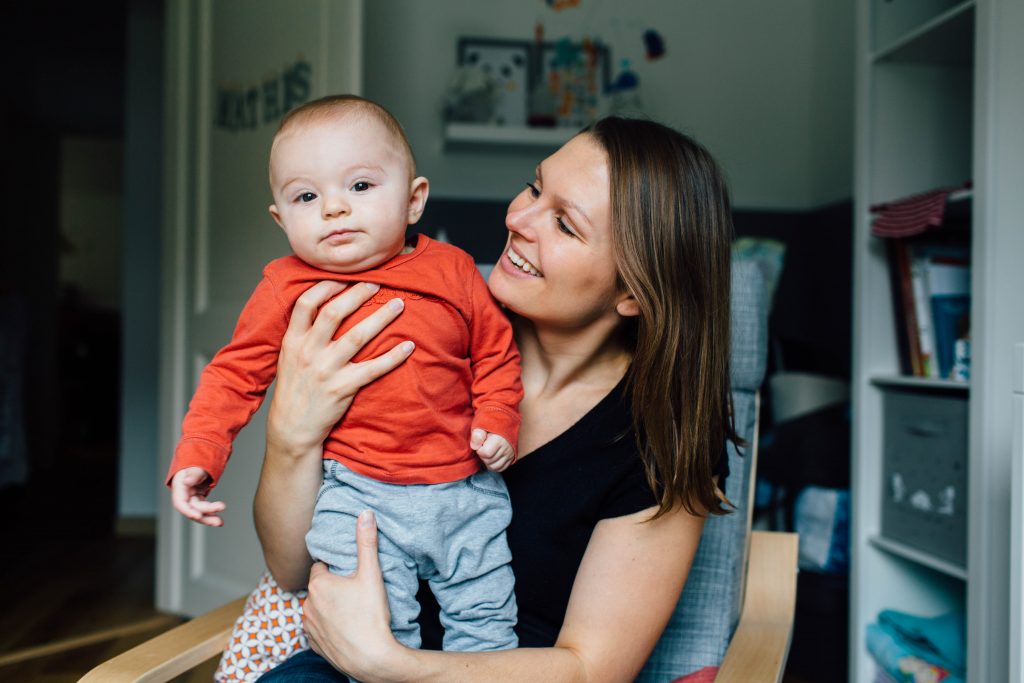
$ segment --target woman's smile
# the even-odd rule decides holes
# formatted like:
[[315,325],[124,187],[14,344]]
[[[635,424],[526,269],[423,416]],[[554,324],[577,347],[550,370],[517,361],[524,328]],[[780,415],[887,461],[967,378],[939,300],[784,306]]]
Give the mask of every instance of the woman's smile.
[[507,261],[514,265],[517,269],[536,277],[543,277],[543,273],[532,263],[509,246],[506,252]]

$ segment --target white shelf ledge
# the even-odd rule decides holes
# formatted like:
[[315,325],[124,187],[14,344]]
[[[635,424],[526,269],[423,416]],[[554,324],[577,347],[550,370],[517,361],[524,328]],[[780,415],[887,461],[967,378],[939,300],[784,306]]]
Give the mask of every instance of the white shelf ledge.
[[973,199],[973,189],[969,188],[957,190],[950,193],[947,199],[947,203],[953,203],[965,201]]
[[870,378],[870,382],[875,386],[933,390],[968,393],[970,389],[970,382],[925,377],[898,375],[877,375]]
[[969,65],[973,63],[973,10],[975,6],[975,0],[966,0],[908,32],[888,45],[870,54],[870,62],[885,62],[926,63],[953,65]]
[[536,128],[525,126],[505,126],[465,123],[447,123],[444,128],[444,137],[446,142],[464,144],[492,144],[512,146],[559,147],[580,131],[572,127]]
[[966,569],[957,565],[906,545],[900,542],[889,539],[879,535],[873,535],[868,540],[871,545],[881,550],[908,560],[960,580],[966,581],[968,577]]

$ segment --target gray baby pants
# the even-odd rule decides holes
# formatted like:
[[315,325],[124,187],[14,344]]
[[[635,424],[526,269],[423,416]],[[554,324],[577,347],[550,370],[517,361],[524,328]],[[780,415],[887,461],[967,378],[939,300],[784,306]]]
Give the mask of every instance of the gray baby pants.
[[486,470],[455,482],[424,485],[388,484],[356,473],[334,460],[324,459],[324,480],[317,497],[311,529],[305,539],[312,558],[326,563],[334,574],[347,575],[356,569],[355,531],[358,515],[365,510],[374,510],[378,528],[379,556],[389,600],[392,632],[406,646],[417,648],[422,644],[416,619],[420,609],[416,596],[419,578],[427,580],[441,608],[440,619],[445,631],[443,648],[452,651],[480,651],[516,648],[518,641],[513,629],[516,622],[514,583],[505,531],[511,520],[510,500],[502,477]]

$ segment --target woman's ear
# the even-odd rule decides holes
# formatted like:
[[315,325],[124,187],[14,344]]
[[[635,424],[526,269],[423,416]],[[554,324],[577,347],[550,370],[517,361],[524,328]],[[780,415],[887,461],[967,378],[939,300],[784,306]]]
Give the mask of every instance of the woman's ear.
[[421,217],[425,207],[429,192],[429,181],[424,177],[420,176],[415,178],[411,181],[409,205],[408,210],[408,224],[411,225],[416,223]]
[[637,300],[630,294],[627,293],[622,295],[622,296],[616,305],[616,310],[621,317],[635,317],[639,315],[639,306]]

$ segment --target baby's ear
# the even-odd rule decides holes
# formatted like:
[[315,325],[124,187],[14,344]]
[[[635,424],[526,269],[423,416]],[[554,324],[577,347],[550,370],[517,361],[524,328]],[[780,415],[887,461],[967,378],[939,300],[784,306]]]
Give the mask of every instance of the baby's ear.
[[429,193],[429,181],[424,177],[420,176],[413,179],[410,186],[410,194],[408,210],[408,224],[411,225],[418,221],[422,215]]
[[284,226],[280,214],[275,204],[271,204],[268,208],[270,214],[278,225],[284,230]]

